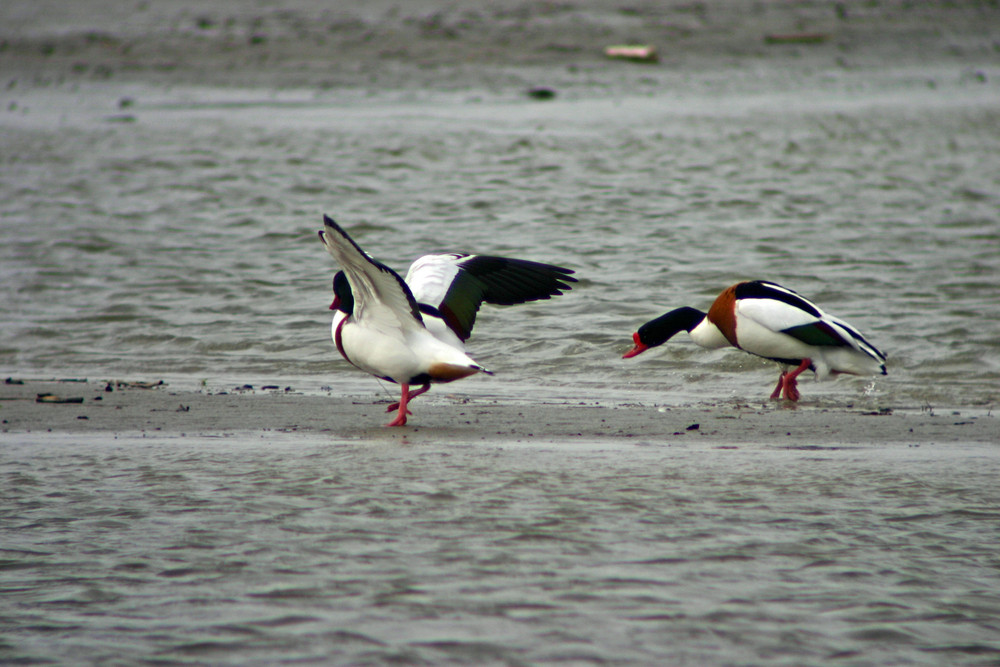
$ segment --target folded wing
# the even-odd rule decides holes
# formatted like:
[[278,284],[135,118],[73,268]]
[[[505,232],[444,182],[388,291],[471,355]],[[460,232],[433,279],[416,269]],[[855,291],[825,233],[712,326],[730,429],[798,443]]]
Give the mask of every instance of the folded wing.
[[806,344],[821,347],[845,347],[860,351],[884,362],[885,356],[872,345],[851,325],[822,311],[819,307],[795,292],[776,284],[763,281],[755,281],[741,285],[736,292],[738,310],[740,314],[775,332],[787,334]]

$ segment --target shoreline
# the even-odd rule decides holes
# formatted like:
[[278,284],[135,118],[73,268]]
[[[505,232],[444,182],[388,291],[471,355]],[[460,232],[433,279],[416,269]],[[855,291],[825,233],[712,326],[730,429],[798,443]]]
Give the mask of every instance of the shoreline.
[[[0,428],[4,439],[31,440],[57,433],[81,435],[138,434],[180,437],[281,433],[326,437],[341,440],[453,443],[529,441],[541,443],[598,442],[635,445],[664,443],[722,445],[763,445],[793,449],[897,444],[910,446],[965,443],[995,444],[1000,436],[1000,424],[990,411],[978,415],[963,409],[914,412],[821,407],[770,401],[759,405],[708,403],[683,407],[646,405],[623,401],[600,403],[562,399],[550,401],[513,400],[439,394],[416,401],[407,427],[385,428],[387,400],[358,395],[314,395],[280,387],[218,393],[173,389],[167,384],[15,380],[24,384],[0,384]],[[68,402],[38,402],[38,396],[47,394]]]
[[[314,0],[295,0],[272,9],[234,0],[128,5],[82,0],[70,8],[42,0],[32,3],[9,3],[0,13],[0,60],[10,89],[16,82],[28,87],[89,81],[138,81],[159,86],[194,85],[278,88],[474,89],[556,85],[559,89],[626,77],[636,84],[665,71],[700,73],[733,66],[754,69],[761,65],[807,71],[817,67],[880,68],[886,64],[923,66],[930,62],[964,65],[995,61],[994,47],[982,25],[996,15],[975,2],[952,3],[947,7],[923,7],[900,1],[876,5],[859,0],[813,5],[762,2],[750,9],[743,3],[720,0],[704,3],[638,3],[627,7],[605,0],[558,3],[499,5],[480,0],[457,5],[428,0],[406,4],[380,0],[357,7],[335,9]],[[606,57],[605,48],[620,44],[653,47],[657,57],[646,63]]]

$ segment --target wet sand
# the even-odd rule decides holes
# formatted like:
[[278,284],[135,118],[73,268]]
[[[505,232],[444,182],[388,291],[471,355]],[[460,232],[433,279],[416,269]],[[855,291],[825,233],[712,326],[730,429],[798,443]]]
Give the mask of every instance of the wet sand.
[[[767,399],[751,404],[723,403],[678,407],[620,401],[600,404],[586,401],[517,401],[438,391],[415,401],[407,427],[385,428],[387,402],[370,396],[298,392],[294,388],[176,391],[167,384],[147,388],[113,382],[26,381],[22,384],[0,384],[0,412],[4,437],[24,439],[51,431],[78,434],[140,434],[177,437],[297,433],[342,440],[453,443],[532,441],[542,443],[600,442],[609,446],[646,443],[709,444],[720,447],[751,444],[790,448],[861,446],[888,444],[916,446],[955,443],[996,443],[1000,437],[1000,424],[990,411],[934,410],[892,410],[834,409]],[[84,399],[76,403],[37,402],[44,393],[63,399]]]

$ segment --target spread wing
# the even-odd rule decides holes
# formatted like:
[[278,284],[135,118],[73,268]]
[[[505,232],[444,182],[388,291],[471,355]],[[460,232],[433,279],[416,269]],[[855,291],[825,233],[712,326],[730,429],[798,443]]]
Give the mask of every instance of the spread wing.
[[539,262],[491,256],[451,253],[422,256],[412,264],[406,276],[406,281],[418,303],[436,309],[459,338],[464,341],[470,337],[479,307],[484,302],[499,305],[510,305],[551,298],[571,289],[569,283],[576,282],[572,270]]
[[347,276],[355,300],[353,316],[358,322],[371,326],[383,326],[388,330],[395,328],[407,329],[416,327],[423,328],[423,323],[417,303],[408,287],[398,274],[363,251],[335,221],[324,215],[324,231],[318,232],[326,248]]

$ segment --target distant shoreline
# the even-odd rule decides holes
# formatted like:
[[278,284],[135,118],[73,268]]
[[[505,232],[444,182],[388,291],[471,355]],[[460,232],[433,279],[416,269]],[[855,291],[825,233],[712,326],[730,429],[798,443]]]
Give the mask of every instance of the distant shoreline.
[[[659,70],[694,71],[759,63],[799,70],[826,67],[853,68],[918,65],[929,62],[952,62],[966,66],[996,61],[995,46],[983,26],[997,20],[998,10],[974,2],[930,3],[843,1],[835,3],[739,2],[733,0],[627,4],[606,0],[584,0],[568,3],[495,3],[479,0],[457,4],[438,0],[420,0],[403,4],[382,0],[339,9],[317,0],[288,1],[275,8],[230,0],[212,2],[130,3],[84,0],[69,5],[41,0],[0,5],[0,66],[7,87],[94,81],[141,81],[148,84],[273,87],[436,88],[458,89],[527,85],[557,73],[562,86],[571,84],[575,76],[644,76]],[[605,57],[608,45],[645,45],[656,49],[658,63],[636,63]]]

